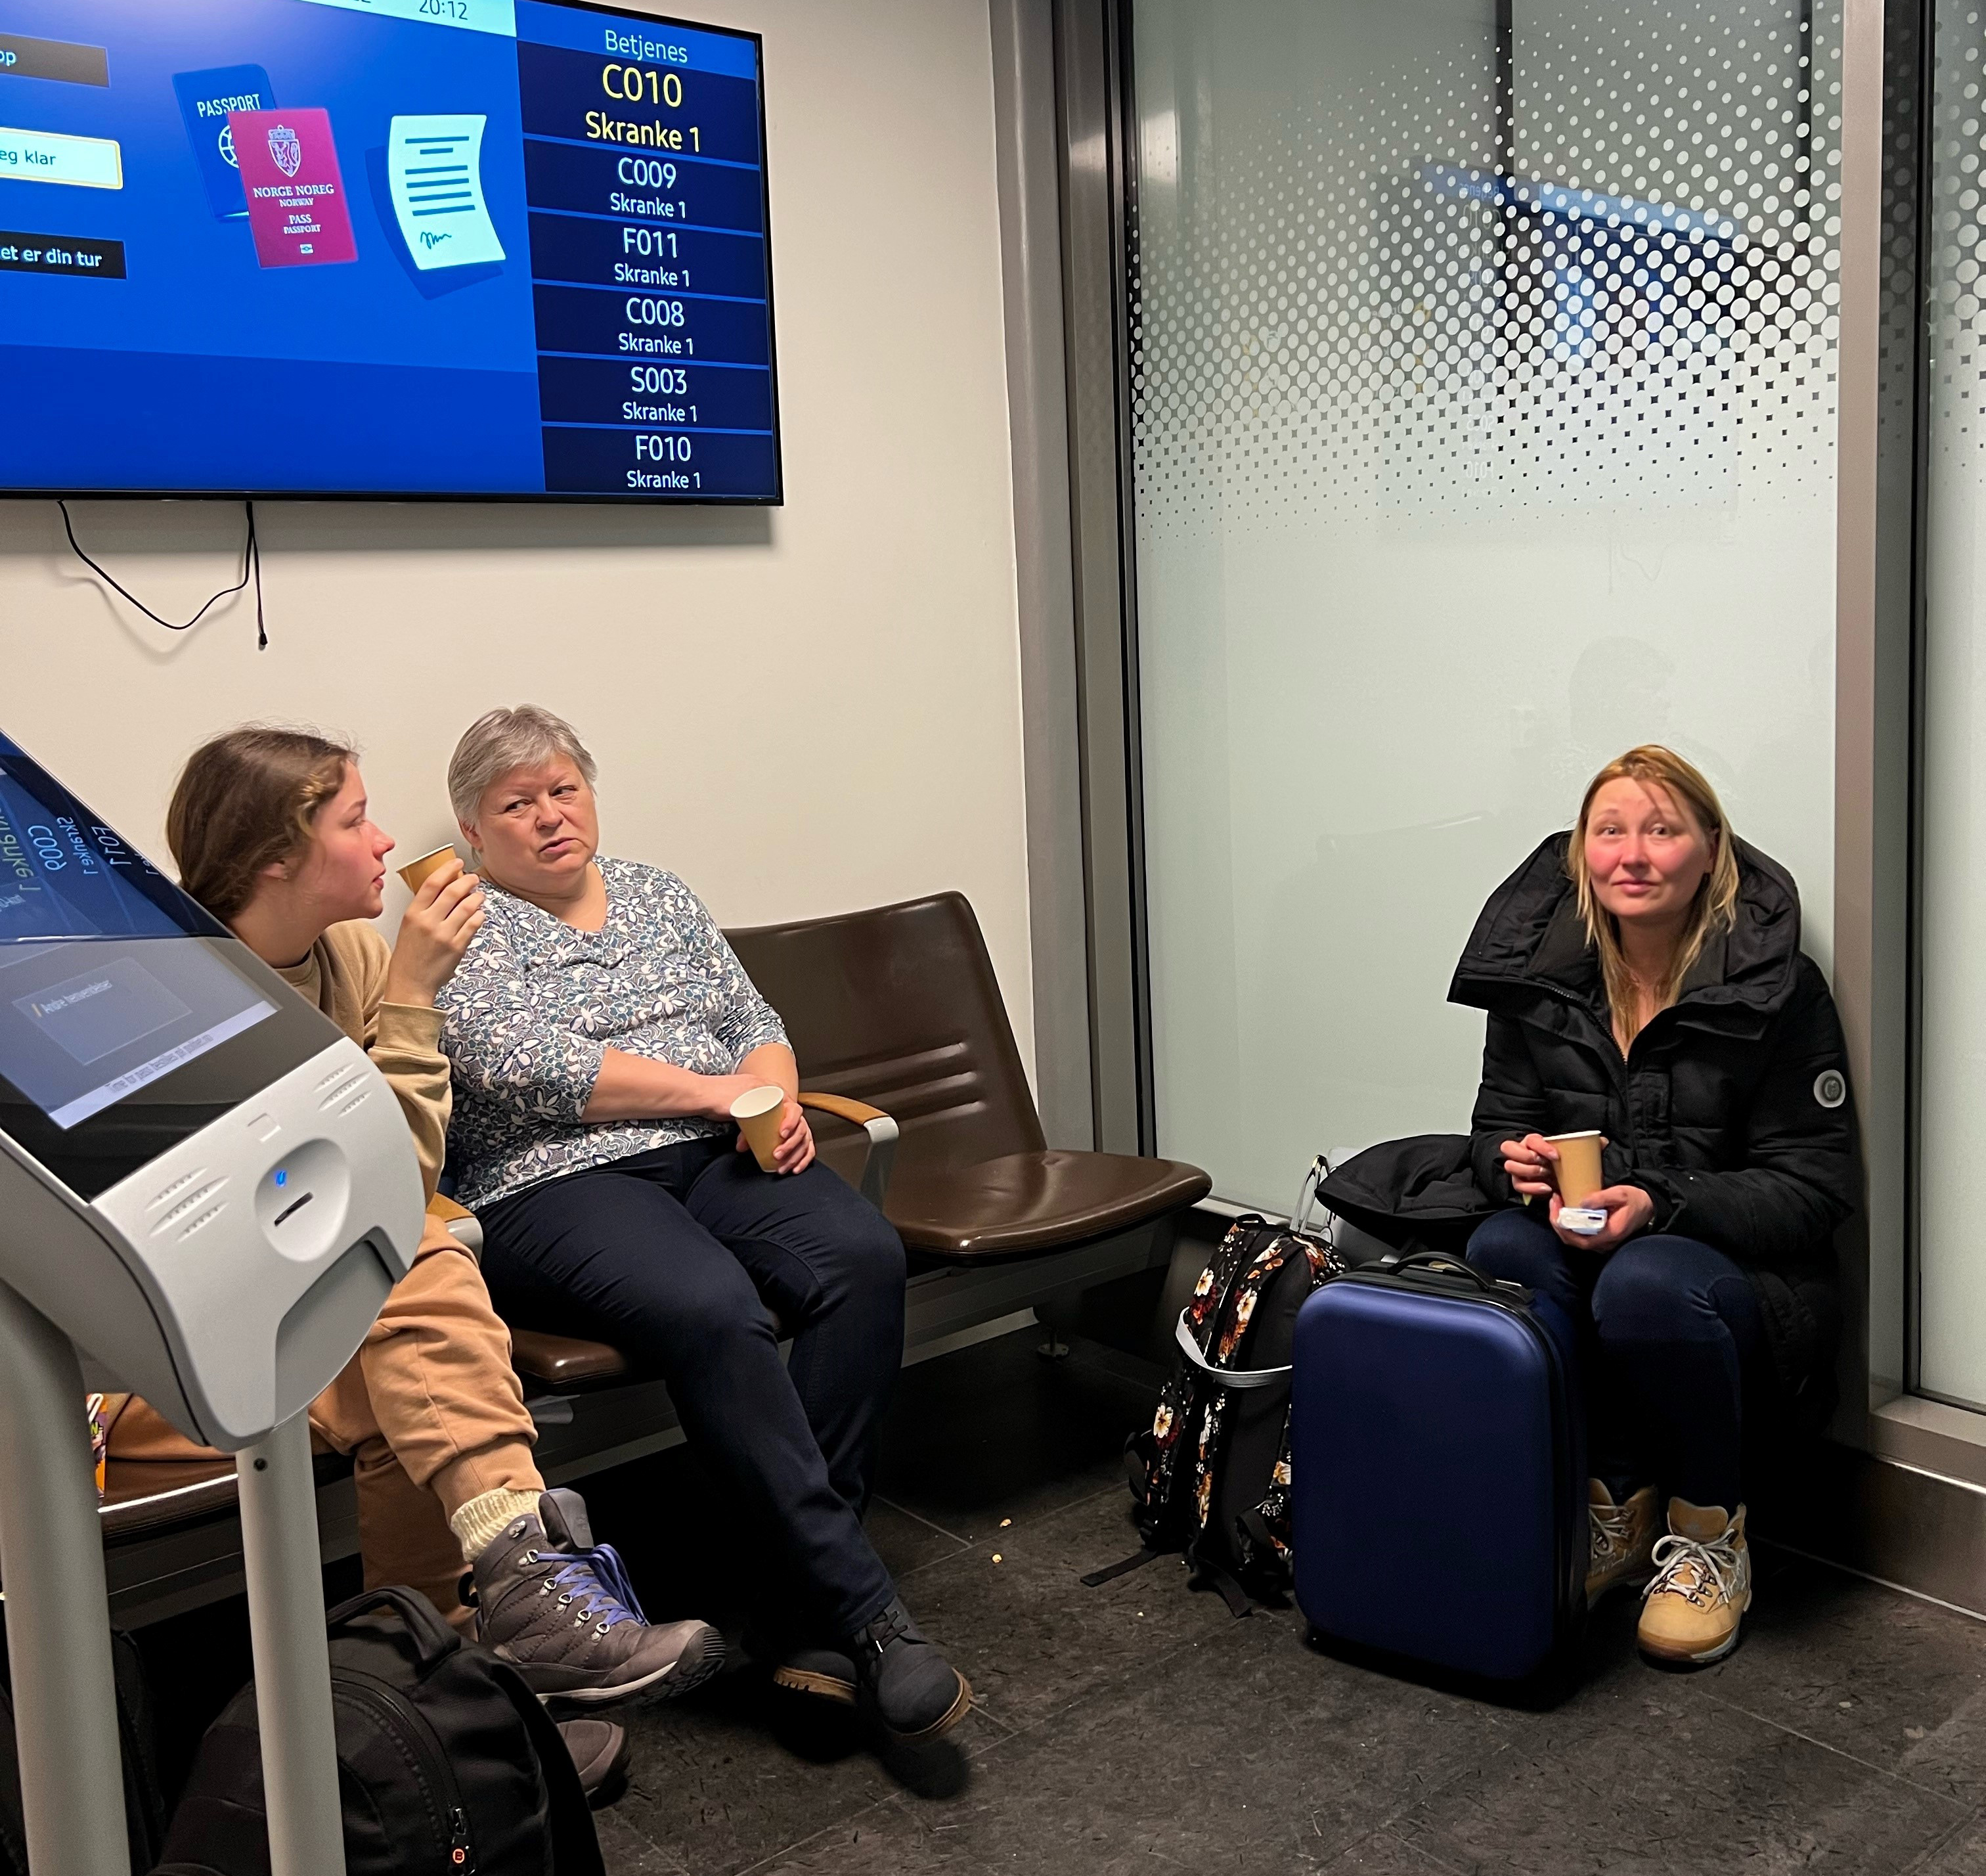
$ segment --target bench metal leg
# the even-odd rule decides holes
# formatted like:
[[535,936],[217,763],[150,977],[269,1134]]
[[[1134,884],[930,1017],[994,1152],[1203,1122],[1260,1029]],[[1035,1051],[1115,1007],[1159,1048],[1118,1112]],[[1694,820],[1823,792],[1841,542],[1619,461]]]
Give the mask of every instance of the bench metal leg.
[[311,1456],[307,1416],[301,1413],[237,1456],[241,1517],[264,1782],[267,1793],[272,1876],[346,1876]]
[[34,1876],[103,1876],[130,1864],[103,1550],[79,1363],[69,1340],[11,1289],[0,1285],[0,1563],[29,1859]]

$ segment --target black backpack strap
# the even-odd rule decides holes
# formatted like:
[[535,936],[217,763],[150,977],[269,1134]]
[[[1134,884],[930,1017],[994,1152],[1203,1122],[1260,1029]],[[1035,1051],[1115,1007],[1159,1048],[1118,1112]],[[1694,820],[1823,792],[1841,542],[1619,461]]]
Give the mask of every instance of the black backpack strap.
[[1189,1586],[1194,1588],[1212,1588],[1221,1595],[1232,1616],[1237,1619],[1252,1615],[1257,1605],[1238,1581],[1224,1568],[1193,1557],[1193,1571]]
[[1079,1579],[1085,1587],[1096,1587],[1144,1567],[1164,1553],[1157,1548],[1145,1548],[1119,1561],[1083,1575]]
[[556,1726],[538,1699],[511,1667],[493,1657],[490,1664],[492,1672],[516,1707],[538,1758],[547,1787],[553,1861],[548,1876],[606,1876],[593,1817],[570,1753]]
[[169,1815],[157,1761],[154,1723],[143,1663],[137,1645],[128,1632],[116,1630],[112,1635],[113,1669],[124,1778],[127,1819],[134,1868],[149,1871],[162,1853]]
[[424,1594],[406,1586],[385,1585],[361,1593],[328,1611],[326,1626],[332,1631],[384,1607],[390,1607],[398,1615],[416,1643],[419,1665],[425,1670],[460,1648],[463,1641]]

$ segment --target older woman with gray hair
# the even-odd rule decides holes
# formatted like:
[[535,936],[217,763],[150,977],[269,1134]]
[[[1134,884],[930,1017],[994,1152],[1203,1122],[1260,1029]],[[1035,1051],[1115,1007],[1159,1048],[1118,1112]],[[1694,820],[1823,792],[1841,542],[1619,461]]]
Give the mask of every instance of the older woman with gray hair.
[[[902,1356],[905,1262],[900,1241],[881,1214],[816,1159],[786,1032],[692,891],[660,867],[599,855],[594,761],[570,726],[547,710],[530,706],[490,712],[461,738],[448,771],[451,803],[483,874],[486,921],[439,1001],[457,1096],[449,1153],[462,1201],[479,1213],[485,1234],[483,1271],[499,1308],[513,1322],[609,1341],[663,1374],[691,1442],[722,1482],[774,1592],[754,1618],[775,1657],[775,1683],[796,1692],[863,1706],[899,1743],[935,1739],[969,1710],[971,1688],[914,1625],[863,1529],[880,1416]],[[760,1171],[729,1116],[741,1094],[769,1084],[786,1095],[774,1173]],[[773,1312],[793,1332],[789,1360],[781,1362]]]

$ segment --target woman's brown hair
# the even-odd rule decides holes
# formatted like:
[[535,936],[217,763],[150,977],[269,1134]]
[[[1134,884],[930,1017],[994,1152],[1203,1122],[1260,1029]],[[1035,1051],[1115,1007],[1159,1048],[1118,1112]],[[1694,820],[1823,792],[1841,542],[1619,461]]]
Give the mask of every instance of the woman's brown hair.
[[291,857],[311,838],[315,816],[342,788],[355,751],[311,732],[250,725],[217,737],[197,749],[184,765],[167,812],[167,836],[184,890],[223,922],[229,921],[249,902],[265,867]]
[[1621,948],[1617,920],[1599,904],[1587,865],[1584,842],[1595,796],[1607,783],[1622,779],[1665,790],[1715,843],[1715,857],[1691,908],[1691,915],[1667,972],[1651,989],[1656,1011],[1675,1003],[1683,982],[1712,935],[1734,925],[1740,881],[1734,838],[1713,787],[1696,766],[1663,746],[1648,745],[1634,747],[1601,770],[1587,786],[1567,852],[1567,865],[1588,936],[1598,953],[1605,992],[1617,1036],[1624,1050],[1639,1027],[1637,987]]

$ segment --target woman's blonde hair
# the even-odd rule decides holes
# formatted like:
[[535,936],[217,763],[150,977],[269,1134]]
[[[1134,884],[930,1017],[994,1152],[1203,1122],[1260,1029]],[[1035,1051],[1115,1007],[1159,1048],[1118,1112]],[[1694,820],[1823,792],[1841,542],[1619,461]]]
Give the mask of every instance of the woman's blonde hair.
[[197,750],[185,764],[168,809],[166,834],[185,891],[220,920],[228,923],[252,898],[264,869],[297,854],[312,838],[315,815],[344,786],[348,766],[357,759],[354,749],[308,731],[251,725],[214,738]]
[[1700,885],[1681,938],[1666,973],[1652,989],[1657,1011],[1674,1004],[1682,982],[1712,935],[1733,927],[1740,882],[1735,840],[1717,795],[1707,778],[1691,763],[1665,746],[1646,744],[1631,749],[1600,770],[1587,786],[1568,848],[1567,865],[1589,938],[1598,952],[1604,991],[1617,1035],[1631,1039],[1637,1029],[1639,1010],[1635,985],[1621,947],[1617,919],[1599,904],[1587,864],[1584,844],[1592,805],[1599,791],[1610,782],[1624,779],[1665,790],[1715,842],[1716,852],[1710,871]]

